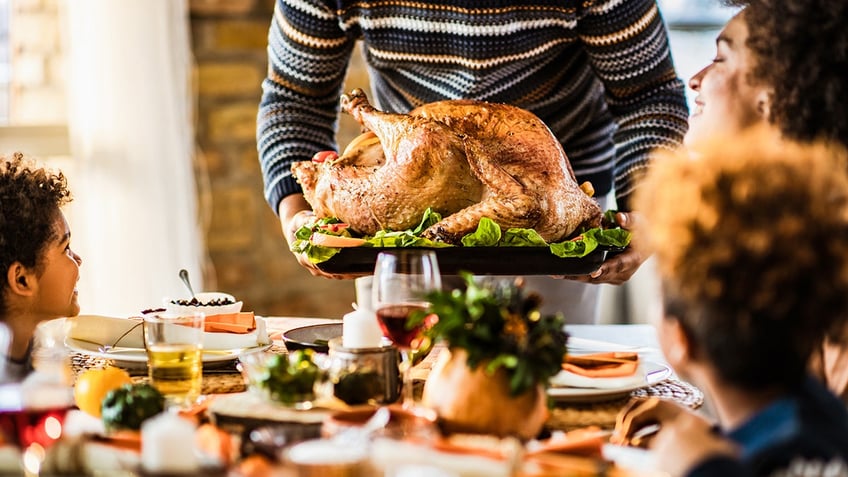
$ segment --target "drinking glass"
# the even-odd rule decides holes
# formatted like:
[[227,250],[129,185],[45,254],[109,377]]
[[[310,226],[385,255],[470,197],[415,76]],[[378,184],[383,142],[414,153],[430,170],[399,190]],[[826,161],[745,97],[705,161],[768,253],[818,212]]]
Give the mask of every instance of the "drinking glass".
[[200,396],[202,381],[202,348],[205,314],[201,312],[186,314],[180,314],[153,312],[144,315],[144,339],[148,360],[148,373],[151,383],[165,396],[168,407],[188,407],[195,403]]
[[372,289],[372,305],[376,313],[383,334],[393,342],[401,354],[402,359],[401,368],[403,376],[402,397],[403,408],[410,408],[414,406],[413,387],[411,372],[414,351],[420,346],[426,320],[410,321],[410,317],[414,314],[423,312],[429,305],[425,297],[427,293],[441,289],[441,279],[436,254],[430,250],[404,250],[381,252],[376,261]]

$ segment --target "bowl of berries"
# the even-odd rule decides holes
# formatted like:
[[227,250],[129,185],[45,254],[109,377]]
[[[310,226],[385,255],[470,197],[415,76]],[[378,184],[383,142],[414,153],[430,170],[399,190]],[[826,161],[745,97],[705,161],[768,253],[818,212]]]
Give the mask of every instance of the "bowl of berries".
[[203,312],[208,316],[217,315],[239,313],[243,305],[243,301],[236,301],[234,296],[226,293],[218,292],[201,292],[194,294],[192,298],[176,299],[170,299],[166,300],[165,307],[167,312],[181,314],[186,313]]

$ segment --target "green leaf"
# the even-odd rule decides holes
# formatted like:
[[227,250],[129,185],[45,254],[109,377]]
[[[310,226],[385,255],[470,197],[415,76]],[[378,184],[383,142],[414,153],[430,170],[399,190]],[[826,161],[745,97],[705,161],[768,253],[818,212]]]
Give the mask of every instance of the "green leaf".
[[333,256],[341,251],[341,248],[327,247],[312,244],[308,239],[304,240],[299,239],[292,245],[291,250],[296,253],[305,253],[311,263],[320,263],[330,259]]
[[583,233],[580,240],[572,240],[551,244],[550,249],[553,254],[561,258],[570,257],[580,258],[585,256],[592,252],[598,245],[596,240],[590,235]]
[[543,247],[548,246],[547,242],[533,229],[519,228],[509,228],[504,234],[500,244],[501,246],[520,247]]
[[517,356],[504,354],[498,356],[494,359],[490,361],[486,368],[486,374],[492,375],[496,372],[499,367],[503,367],[509,369],[513,369],[517,367],[519,360]]
[[416,228],[412,230],[412,234],[418,236],[425,230],[436,223],[442,220],[442,215],[434,211],[428,207],[425,211],[419,224]]
[[366,238],[366,243],[370,246],[388,248],[421,247],[436,248],[451,247],[452,245],[440,242],[436,242],[416,235],[409,231],[388,231],[379,231],[372,237]]
[[618,210],[612,209],[608,209],[610,210],[605,211],[602,218],[602,224],[612,227],[613,226],[618,226],[617,222],[616,217]]
[[611,229],[602,229],[597,233],[596,238],[599,245],[616,247],[620,247],[622,248],[628,246],[631,240],[632,236],[631,232],[625,229],[619,228],[615,228]]
[[497,246],[501,238],[501,230],[499,225],[487,217],[484,217],[479,220],[478,226],[475,232],[466,235],[462,237],[461,242],[464,246]]

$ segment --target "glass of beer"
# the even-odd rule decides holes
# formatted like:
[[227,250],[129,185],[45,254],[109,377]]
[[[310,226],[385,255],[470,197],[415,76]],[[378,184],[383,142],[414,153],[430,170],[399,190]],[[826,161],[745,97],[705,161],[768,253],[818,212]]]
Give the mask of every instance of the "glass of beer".
[[187,408],[194,404],[200,396],[202,381],[202,346],[205,314],[201,312],[176,314],[163,312],[152,312],[144,315],[144,339],[148,362],[148,373],[150,381],[166,398],[167,407]]

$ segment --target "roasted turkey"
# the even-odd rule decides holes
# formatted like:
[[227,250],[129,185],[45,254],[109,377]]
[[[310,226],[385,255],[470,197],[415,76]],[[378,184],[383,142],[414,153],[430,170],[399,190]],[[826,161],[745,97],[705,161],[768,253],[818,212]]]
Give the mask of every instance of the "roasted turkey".
[[591,227],[600,225],[602,211],[591,195],[591,184],[578,185],[562,146],[542,121],[530,112],[513,106],[470,100],[446,100],[423,105],[406,114],[385,113],[373,107],[362,90],[356,89],[340,98],[342,109],[352,115],[367,131],[351,142],[341,155],[319,153],[310,161],[295,162],[292,167],[293,174],[301,185],[306,199],[318,217],[334,216],[349,224],[352,230],[370,236],[381,230],[404,230],[414,228],[428,207],[440,213],[444,219],[425,230],[424,236],[435,241],[458,243],[462,236],[475,230],[481,217],[488,217],[505,229],[514,227],[535,229],[549,244],[566,239],[582,226]]

